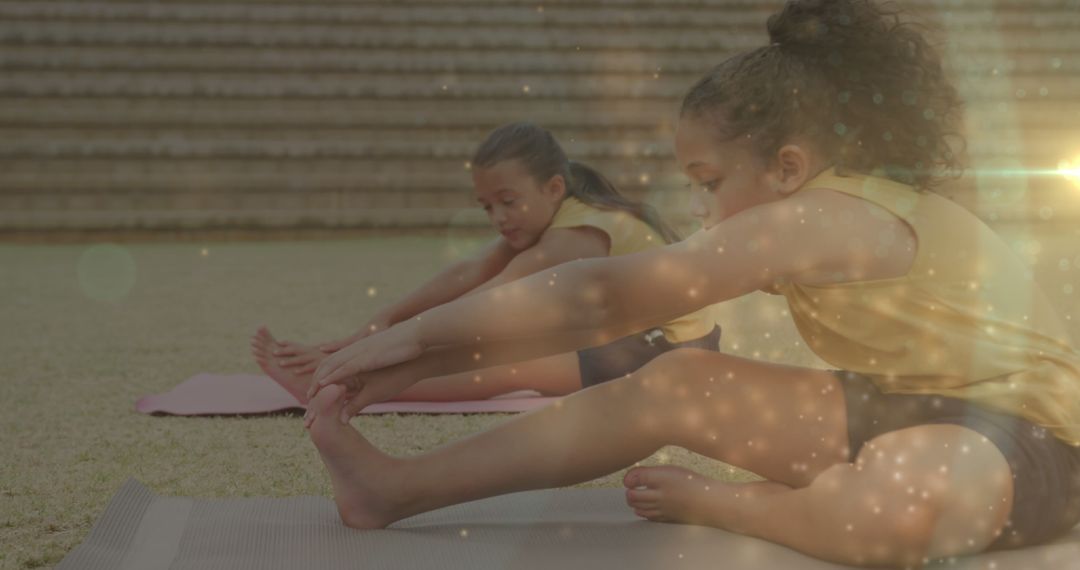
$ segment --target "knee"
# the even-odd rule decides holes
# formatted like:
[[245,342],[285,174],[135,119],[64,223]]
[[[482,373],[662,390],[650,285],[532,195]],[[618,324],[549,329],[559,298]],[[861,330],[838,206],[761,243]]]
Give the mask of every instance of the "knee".
[[668,398],[687,399],[704,389],[711,379],[715,383],[715,374],[711,374],[712,367],[705,364],[702,357],[708,355],[715,357],[716,353],[684,348],[663,353],[652,360],[637,371],[627,377],[627,381],[637,389],[653,398]]
[[827,557],[841,563],[858,566],[886,566],[906,568],[921,567],[930,556],[933,539],[938,522],[938,504],[924,496],[908,492],[908,488],[895,488],[895,471],[864,469],[846,463],[832,466],[817,476],[810,486],[812,500],[808,508],[810,515],[807,524],[818,529],[830,529],[838,539],[831,542],[831,550]]
[[984,550],[998,534],[1011,507],[1012,483],[1007,463],[997,450],[978,435],[963,428],[946,425],[906,429],[879,436],[866,445],[851,468],[865,487],[863,508],[870,508],[880,527],[876,532],[892,541],[892,554],[904,559],[892,559],[889,563],[917,564],[921,559],[970,554]]

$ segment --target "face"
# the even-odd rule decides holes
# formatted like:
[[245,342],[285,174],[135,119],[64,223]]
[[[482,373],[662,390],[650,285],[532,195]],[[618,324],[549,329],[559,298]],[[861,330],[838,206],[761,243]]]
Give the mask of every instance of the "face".
[[768,168],[766,163],[745,139],[727,140],[717,140],[715,130],[706,121],[684,118],[679,121],[675,139],[675,154],[680,168],[690,179],[691,198],[690,205],[691,214],[702,222],[703,226],[707,229],[748,208],[782,198],[783,194],[776,190],[775,173]]
[[472,173],[474,191],[477,201],[485,211],[493,226],[514,249],[523,250],[535,244],[551,222],[565,194],[565,183],[559,174],[543,183],[534,179],[518,159],[502,161],[488,168],[473,168]]

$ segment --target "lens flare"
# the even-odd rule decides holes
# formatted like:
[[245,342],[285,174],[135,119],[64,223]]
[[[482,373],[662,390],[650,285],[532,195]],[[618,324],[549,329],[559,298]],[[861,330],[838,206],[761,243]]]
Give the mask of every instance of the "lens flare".
[[1070,160],[1065,159],[1059,162],[1058,169],[1058,173],[1063,176],[1079,188],[1080,186],[1080,155]]

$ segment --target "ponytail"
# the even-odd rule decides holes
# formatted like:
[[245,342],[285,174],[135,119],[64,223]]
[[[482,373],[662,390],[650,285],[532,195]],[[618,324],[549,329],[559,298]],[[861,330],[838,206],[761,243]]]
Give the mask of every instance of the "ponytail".
[[583,164],[568,160],[565,153],[550,131],[529,122],[518,122],[500,126],[491,133],[479,147],[473,157],[472,163],[475,167],[486,168],[506,160],[519,160],[532,177],[538,181],[546,181],[557,175],[563,176],[569,195],[587,204],[601,209],[625,211],[644,222],[658,233],[668,243],[680,242],[679,234],[663,222],[657,211],[649,205],[629,199],[620,194],[614,185],[597,171]]
[[683,239],[676,231],[664,222],[658,212],[650,205],[629,199],[618,192],[613,183],[591,167],[576,161],[569,161],[569,178],[567,182],[567,191],[569,195],[589,205],[600,209],[624,211],[643,221],[660,235],[666,243],[674,243]]

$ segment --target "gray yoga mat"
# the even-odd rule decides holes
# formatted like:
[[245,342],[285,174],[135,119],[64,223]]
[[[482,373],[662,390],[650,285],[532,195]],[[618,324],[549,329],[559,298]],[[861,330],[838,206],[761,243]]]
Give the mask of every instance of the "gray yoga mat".
[[[316,568],[480,570],[497,568],[516,569],[586,568],[590,570],[659,568],[744,570],[771,569],[821,570],[847,568],[813,559],[780,546],[710,528],[646,522],[636,518],[626,506],[620,489],[569,489],[518,493],[450,507],[400,521],[387,530],[357,531],[341,526],[334,504],[326,497],[199,499],[157,496],[132,478],[122,486],[93,527],[87,539],[64,559],[57,569],[155,570],[160,569],[277,569]],[[937,562],[944,568],[1012,570],[1068,570],[1080,568],[1080,526],[1068,536],[1049,546]]]

